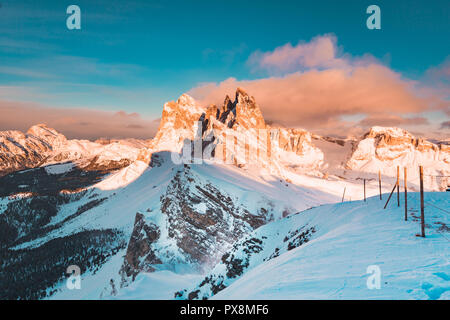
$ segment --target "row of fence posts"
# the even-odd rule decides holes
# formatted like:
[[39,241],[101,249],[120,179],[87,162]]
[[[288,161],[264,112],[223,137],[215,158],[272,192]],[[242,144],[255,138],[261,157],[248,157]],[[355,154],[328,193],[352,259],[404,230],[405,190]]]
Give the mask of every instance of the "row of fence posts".
[[[425,227],[424,204],[424,195],[423,172],[423,166],[419,166],[420,186],[420,196],[421,218],[421,236],[425,238]],[[397,203],[400,208],[400,168],[401,167],[397,166],[397,179],[395,184],[385,204],[384,209],[386,208],[392,195],[397,187]],[[405,199],[404,204],[405,220],[406,222],[408,218],[407,209],[408,211],[407,193],[407,169],[405,166],[404,171],[404,193]],[[379,171],[379,181],[380,187],[381,185],[381,176]],[[381,187],[380,188],[380,200],[381,198]]]
[[[419,166],[420,184],[420,192],[421,214],[421,236],[425,238],[425,228],[424,205],[424,198],[423,175],[423,166]],[[397,166],[397,179],[395,184],[384,206],[385,210],[396,188],[397,190],[397,203],[400,208],[400,168],[401,167]],[[409,220],[408,219],[407,208],[408,210],[407,191],[407,169],[405,166],[404,171],[404,195],[405,199],[404,204],[405,221]],[[378,174],[379,186],[379,197],[382,201],[382,190],[381,173],[379,170]],[[363,179],[364,187],[364,201],[366,201],[366,179]],[[342,203],[345,197],[346,187],[345,186],[342,198]]]

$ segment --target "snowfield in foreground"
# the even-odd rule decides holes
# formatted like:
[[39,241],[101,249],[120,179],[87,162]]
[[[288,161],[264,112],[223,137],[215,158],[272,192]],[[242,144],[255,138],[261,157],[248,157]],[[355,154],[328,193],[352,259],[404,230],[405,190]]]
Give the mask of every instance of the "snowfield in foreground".
[[[420,193],[408,194],[409,218],[405,223],[403,206],[398,208],[394,196],[386,210],[382,210],[387,194],[382,201],[375,197],[368,200],[321,206],[259,228],[248,237],[262,238],[267,237],[264,241],[268,245],[250,260],[248,270],[238,279],[223,278],[230,284],[215,296],[216,299],[450,299],[450,262],[449,258],[450,238],[449,230],[450,214],[437,208],[448,210],[450,206],[450,193],[425,193],[425,203],[426,238],[416,237],[420,230]],[[261,263],[258,257],[270,255],[274,245],[272,239],[279,242],[280,234],[286,234],[295,229],[304,226],[315,226],[315,231],[308,242],[277,257]],[[377,265],[381,271],[381,288],[369,290],[367,286],[367,268],[371,265]],[[216,267],[210,274],[223,270],[223,264]]]
[[[425,192],[426,238],[417,237],[420,232],[420,193],[408,193],[408,221],[404,221],[403,193],[401,196],[401,206],[397,207],[395,195],[386,210],[382,210],[388,194],[383,194],[383,202],[377,197],[370,198],[366,201],[356,201],[318,206],[270,223],[261,227],[236,242],[218,265],[206,275],[178,274],[167,271],[140,274],[130,286],[121,290],[113,299],[173,299],[176,292],[179,299],[342,299],[450,299],[450,278],[449,233],[450,215],[446,212],[450,206],[449,193]],[[381,272],[381,288],[369,290],[367,286],[368,275],[367,267],[377,265]]]

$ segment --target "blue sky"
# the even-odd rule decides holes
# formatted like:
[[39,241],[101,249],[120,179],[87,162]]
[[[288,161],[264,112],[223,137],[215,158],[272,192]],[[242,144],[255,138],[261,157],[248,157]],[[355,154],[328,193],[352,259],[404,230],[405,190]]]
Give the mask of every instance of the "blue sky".
[[[255,51],[268,52],[289,43],[295,46],[300,41],[307,42],[317,36],[331,34],[336,38],[339,51],[353,57],[361,57],[368,54],[409,80],[425,81],[426,71],[445,62],[450,52],[449,1],[368,1],[362,0],[332,1],[244,1],[162,0],[152,1],[82,0],[64,1],[0,0],[0,99],[35,103],[58,108],[85,108],[101,110],[136,112],[145,117],[158,118],[164,102],[171,100],[203,83],[223,81],[231,77],[241,80],[252,80],[271,76],[265,71],[252,69],[247,60]],[[82,30],[67,30],[66,25],[66,7],[74,3],[81,8]],[[365,11],[369,4],[377,4],[381,7],[382,30],[368,30],[365,23],[368,16]]]

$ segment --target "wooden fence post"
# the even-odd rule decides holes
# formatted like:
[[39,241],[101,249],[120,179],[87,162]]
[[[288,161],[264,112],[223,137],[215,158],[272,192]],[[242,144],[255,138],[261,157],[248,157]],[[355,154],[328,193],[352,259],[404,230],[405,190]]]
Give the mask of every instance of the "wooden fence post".
[[384,207],[385,210],[392,196],[393,192],[394,192],[397,185],[395,184],[390,194]]
[[407,221],[407,167],[404,167],[404,188],[405,204],[405,221]]
[[382,200],[382,196],[381,183],[381,174],[380,169],[378,173],[379,183],[379,194],[380,200]]
[[366,201],[366,179],[364,179],[364,201]]
[[397,195],[398,207],[400,207],[400,202],[399,187],[399,180],[400,170],[398,165],[397,167],[397,183],[396,181],[397,185]]
[[421,166],[419,167],[420,175],[420,192],[421,210],[421,236],[424,237],[425,237],[425,227],[424,208],[424,196],[423,177],[423,166]]

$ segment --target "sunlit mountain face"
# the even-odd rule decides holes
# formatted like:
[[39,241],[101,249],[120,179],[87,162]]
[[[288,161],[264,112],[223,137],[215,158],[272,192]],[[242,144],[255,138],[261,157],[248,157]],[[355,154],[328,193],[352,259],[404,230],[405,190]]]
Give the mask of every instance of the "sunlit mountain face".
[[[374,211],[382,203],[375,202],[380,192],[387,193],[396,182],[397,166],[409,171],[409,196],[416,200],[419,189],[417,163],[425,166],[427,175],[424,180],[426,191],[443,191],[443,197],[434,199],[441,206],[446,204],[445,190],[448,184],[450,151],[445,143],[436,144],[414,136],[403,129],[391,127],[374,127],[361,137],[353,139],[340,139],[317,135],[307,131],[266,124],[256,99],[238,87],[233,99],[226,95],[223,105],[204,107],[187,94],[164,105],[160,126],[153,140],[74,140],[43,124],[33,126],[25,133],[18,131],[2,131],[1,211],[2,242],[4,299],[69,298],[76,291],[76,298],[146,298],[150,287],[157,283],[162,287],[161,298],[196,299],[209,298],[221,292],[252,268],[283,255],[320,236],[326,237],[334,228],[328,226],[323,231],[320,219],[314,225],[300,219],[294,229],[283,226],[307,208],[343,201],[354,203],[355,220],[371,212],[360,209],[362,197],[369,197]],[[78,266],[91,286],[75,291],[66,285],[66,264]],[[272,235],[264,235],[263,226],[277,230],[277,237],[285,237],[265,244]],[[43,283],[34,279],[43,275],[49,280]],[[13,271],[19,275],[12,280],[6,277]],[[439,216],[433,228],[438,228],[443,217]],[[178,281],[165,281],[170,273]],[[213,272],[200,283],[202,275]],[[357,297],[357,291],[350,293],[349,297]],[[251,294],[263,295],[252,288]],[[364,229],[377,222],[375,218]],[[33,286],[24,286],[31,281]]]
[[[226,3],[199,1],[152,2],[82,1],[69,6],[51,1],[0,2],[0,269],[0,300],[71,299],[159,299],[192,300],[215,299],[448,299],[450,151],[449,102],[449,50],[448,5],[438,1],[432,4],[384,1],[372,6],[351,2],[337,5],[334,1],[242,3],[233,0]],[[434,13],[418,18],[414,12]]]

